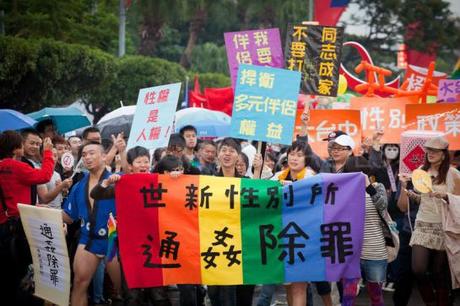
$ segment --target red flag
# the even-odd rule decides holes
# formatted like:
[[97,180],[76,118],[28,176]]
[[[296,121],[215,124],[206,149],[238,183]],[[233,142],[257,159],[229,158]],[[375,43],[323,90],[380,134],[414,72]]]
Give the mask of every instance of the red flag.
[[314,21],[318,21],[320,25],[335,26],[337,23],[340,17],[346,8],[350,0],[314,0]]
[[197,93],[193,91],[189,91],[189,107],[206,107],[208,103],[207,102],[207,98],[203,95],[201,93]]
[[194,85],[193,92],[196,93],[201,94],[201,90],[200,87],[198,75],[196,74],[194,78]]
[[230,116],[232,115],[232,111],[234,95],[232,87],[227,87],[223,88],[205,88],[205,96],[208,102],[205,108],[218,111],[224,112]]
[[206,98],[201,92],[198,76],[197,73],[194,78],[194,85],[193,89],[189,91],[189,103],[188,107],[206,107],[207,105],[207,100]]

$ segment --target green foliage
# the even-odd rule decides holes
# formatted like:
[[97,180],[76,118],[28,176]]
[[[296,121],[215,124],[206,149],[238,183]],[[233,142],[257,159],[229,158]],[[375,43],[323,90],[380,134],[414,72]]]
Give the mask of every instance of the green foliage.
[[185,48],[184,47],[187,35],[183,34],[187,32],[182,32],[178,29],[170,26],[164,26],[163,31],[162,29],[163,37],[161,43],[157,47],[155,51],[155,57],[159,57],[173,62],[179,62],[182,54]]
[[123,56],[125,57],[115,59],[116,68],[109,81],[105,84],[96,88],[83,98],[83,102],[88,105],[87,109],[95,115],[94,121],[97,122],[100,117],[107,112],[119,106],[119,101],[123,101],[123,105],[132,105],[137,103],[139,89],[149,87],[172,83],[182,82],[185,81],[186,73],[184,69],[179,65],[162,59],[140,56]]
[[192,89],[194,85],[193,83],[195,75],[198,75],[200,86],[202,91],[205,87],[214,88],[227,87],[231,86],[231,82],[230,78],[226,75],[219,73],[202,73],[190,72],[188,73],[190,81],[189,85]]
[[0,98],[3,107],[16,109],[23,112],[35,111],[46,106],[69,104],[82,95],[103,84],[114,71],[114,60],[112,56],[99,50],[80,45],[68,44],[51,40],[27,40],[0,36],[0,89],[1,87]]
[[407,31],[406,38],[406,43],[411,47],[417,50],[424,51],[428,51],[432,48],[437,50],[439,47],[452,50],[457,49],[460,44],[460,30],[459,26],[460,18],[454,19],[452,12],[449,9],[449,3],[442,0],[406,0],[400,8],[400,13],[399,18],[403,27]]
[[[113,98],[110,98],[116,103],[121,100],[127,105],[136,103],[138,94],[140,88],[143,88],[184,81],[186,73],[184,69],[179,65],[162,59],[139,56],[126,56],[118,60],[117,69],[117,77],[111,85]],[[114,91],[116,87],[118,90]]]
[[[4,11],[5,36],[0,36],[0,106],[13,108],[25,112],[34,111],[46,106],[67,104],[81,98],[96,120],[106,112],[118,106],[120,99],[127,105],[136,103],[139,88],[184,81],[186,75],[190,77],[192,87],[195,72],[199,74],[202,88],[231,86],[223,37],[224,32],[273,27],[279,27],[284,42],[286,25],[307,19],[307,3],[303,0],[133,0],[127,12],[126,50],[128,55],[122,58],[115,58],[118,46],[118,0],[71,0],[61,1],[25,0],[5,0],[0,2],[0,10]],[[408,39],[407,43],[413,48],[424,51],[429,46],[439,46],[437,70],[449,72],[456,58],[451,51],[460,45],[460,33],[457,22],[443,0],[352,0],[360,6],[361,19],[356,21],[371,29],[367,37],[347,36],[345,40],[354,40],[363,44],[370,52],[376,64],[391,69],[396,73],[396,44]],[[359,60],[355,52],[347,48],[343,52],[343,60],[351,71]],[[190,72],[185,71],[178,63],[185,53]],[[408,36],[406,30],[411,24],[417,24],[416,30]],[[149,57],[136,56],[143,53]]]
[[119,1],[113,0],[100,1],[84,0],[50,1],[32,0],[5,0],[0,5],[0,9],[5,10],[5,25],[6,35],[19,37],[36,39],[41,38],[49,38],[70,43],[74,43],[88,45],[115,54],[118,46],[118,17],[117,10]]
[[[127,105],[136,103],[139,89],[159,85],[185,81],[186,71],[179,65],[162,59],[139,56],[126,56],[122,58],[116,58],[99,50],[79,45],[62,43],[51,40],[29,40],[0,36],[0,98],[2,108],[10,108],[25,112],[32,112],[47,106],[57,106],[70,104],[80,97],[90,111],[97,119],[106,112],[117,107],[120,99]],[[217,74],[212,84],[225,83],[225,78]],[[211,75],[206,78],[211,79]]]
[[199,45],[194,48],[192,55],[192,61],[191,70],[201,72],[212,72],[223,73],[228,75],[228,69],[227,56],[225,46],[219,46],[213,43],[204,43],[206,44]]

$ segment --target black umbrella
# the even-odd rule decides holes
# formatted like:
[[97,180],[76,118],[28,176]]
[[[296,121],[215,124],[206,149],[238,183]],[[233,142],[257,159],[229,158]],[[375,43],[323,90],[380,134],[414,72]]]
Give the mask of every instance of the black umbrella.
[[123,106],[103,116],[99,121],[96,126],[101,130],[101,135],[103,139],[111,139],[111,135],[115,136],[121,132],[124,132],[125,138],[129,137],[130,132],[136,107],[134,104],[129,106]]
[[102,138],[105,139],[111,139],[111,135],[115,136],[123,131],[125,138],[129,137],[134,115],[121,115],[123,116],[116,117],[97,124],[96,126],[100,129]]

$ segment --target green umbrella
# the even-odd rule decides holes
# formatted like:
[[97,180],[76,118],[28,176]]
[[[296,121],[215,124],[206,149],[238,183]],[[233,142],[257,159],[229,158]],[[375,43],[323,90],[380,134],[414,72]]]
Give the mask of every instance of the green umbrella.
[[76,107],[68,106],[70,107],[54,108],[48,107],[36,112],[30,113],[29,112],[28,116],[38,121],[38,122],[51,119],[56,128],[57,131],[62,134],[83,127],[91,125],[91,123],[87,116],[80,110]]

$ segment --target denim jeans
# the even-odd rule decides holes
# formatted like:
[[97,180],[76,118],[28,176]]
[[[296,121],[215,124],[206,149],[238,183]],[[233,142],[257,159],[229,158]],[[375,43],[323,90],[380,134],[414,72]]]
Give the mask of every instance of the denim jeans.
[[257,303],[257,306],[270,306],[272,299],[278,285],[263,285],[262,284],[261,289]]
[[361,272],[363,277],[366,281],[382,283],[386,281],[386,271],[387,265],[388,263],[386,259],[382,260],[367,260],[361,259],[361,265],[360,263],[361,268]]

